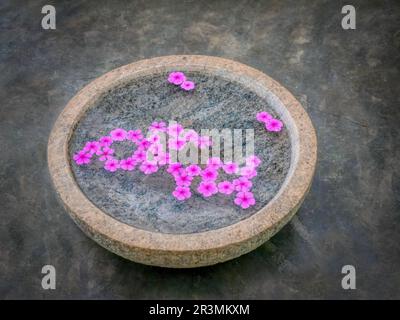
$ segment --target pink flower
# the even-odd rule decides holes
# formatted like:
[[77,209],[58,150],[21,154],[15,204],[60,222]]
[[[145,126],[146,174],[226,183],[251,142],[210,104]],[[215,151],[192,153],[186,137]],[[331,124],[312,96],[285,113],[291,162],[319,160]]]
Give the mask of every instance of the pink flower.
[[108,147],[104,147],[103,149],[98,150],[96,154],[99,156],[100,156],[99,159],[101,161],[106,161],[106,160],[111,158],[111,157],[114,152],[114,150]]
[[77,153],[73,156],[73,158],[77,165],[81,165],[90,163],[90,161],[92,154],[84,152],[86,151],[81,151]]
[[112,138],[108,136],[104,136],[100,138],[99,141],[101,147],[107,147],[111,146],[111,145],[113,142]]
[[195,83],[191,81],[184,81],[180,86],[183,90],[188,91],[193,90],[195,87]]
[[200,183],[197,190],[205,197],[209,197],[218,192],[218,189],[216,185],[213,181],[204,181]]
[[142,140],[137,144],[139,149],[143,150],[147,150],[151,145],[151,142],[149,140],[145,139]]
[[140,169],[144,174],[148,175],[158,171],[158,167],[155,161],[145,161],[141,164]]
[[133,158],[129,157],[131,158],[124,159],[120,161],[120,165],[121,169],[129,171],[132,171],[134,168],[136,164],[136,162]]
[[183,83],[186,79],[186,77],[183,72],[173,72],[169,74],[168,78],[168,82],[173,84],[175,85],[179,85]]
[[179,186],[184,186],[188,187],[190,186],[193,179],[193,177],[187,174],[186,171],[183,170],[179,172],[180,173],[174,176],[175,178],[176,184]]
[[211,137],[205,136],[200,136],[195,143],[197,147],[201,148],[199,149],[204,149],[208,147],[212,144],[210,138]]
[[133,153],[132,158],[137,162],[141,162],[145,160],[146,160],[147,156],[146,158],[146,152],[140,149],[138,149]]
[[227,181],[223,181],[219,183],[218,184],[218,189],[220,193],[227,194],[227,195],[231,194],[234,190],[234,186],[231,182]]
[[150,131],[157,132],[165,132],[166,130],[166,123],[162,121],[158,122],[154,121],[149,128]]
[[200,175],[201,171],[201,168],[197,165],[193,164],[193,165],[188,166],[186,169],[187,174],[190,176],[196,176]]
[[250,166],[246,166],[246,167],[241,168],[240,173],[240,175],[247,178],[247,179],[251,179],[256,176],[257,176],[257,172],[254,167]]
[[112,130],[110,133],[111,138],[115,141],[124,141],[127,137],[127,133],[124,129],[119,128]]
[[207,162],[208,168],[215,169],[213,170],[217,170],[221,167],[222,163],[220,159],[221,158],[216,157],[213,157],[209,158]]
[[167,172],[173,175],[175,175],[179,174],[182,168],[182,167],[181,163],[174,163],[170,164],[167,170]]
[[272,119],[265,123],[266,130],[273,132],[278,132],[282,130],[283,124],[280,120],[276,119]]
[[100,148],[100,143],[96,141],[90,141],[89,143],[88,141],[83,149],[83,151],[87,152],[92,154],[97,152]]
[[207,168],[201,172],[201,176],[204,181],[211,181],[216,180],[217,176],[218,178],[218,173],[215,169],[211,168]]
[[173,150],[180,150],[184,148],[186,144],[186,141],[182,139],[178,138],[171,138],[173,139],[169,139],[168,143],[168,147]]
[[168,134],[174,137],[178,137],[180,134],[184,129],[181,124],[170,124],[172,125],[168,126],[167,131]]
[[260,165],[261,161],[257,156],[253,155],[246,158],[246,165],[250,167],[258,167]]
[[234,201],[235,204],[242,207],[244,209],[246,209],[251,206],[255,204],[255,200],[253,195],[251,192],[247,191],[241,191],[243,192],[238,192]]
[[256,117],[256,119],[260,122],[261,122],[265,123],[273,118],[269,113],[265,112],[259,112]]
[[173,192],[174,193],[172,193],[175,198],[181,201],[187,199],[191,197],[191,193],[189,188],[187,187],[181,186],[177,186]]
[[195,142],[197,141],[199,136],[197,132],[191,129],[189,130],[187,130],[184,134],[184,138],[186,141]]
[[160,152],[155,158],[158,163],[158,164],[162,166],[170,163],[170,154],[168,153]]
[[141,130],[129,130],[127,134],[128,139],[136,143],[139,143],[142,138],[143,140],[143,134],[142,136]]
[[233,180],[233,185],[235,186],[235,190],[238,191],[249,191],[252,186],[252,182],[245,177],[243,177]]
[[234,162],[226,162],[222,167],[224,171],[228,174],[236,174],[238,171],[238,165]]
[[104,167],[107,171],[114,172],[119,168],[120,168],[119,161],[115,159],[108,159],[105,163]]

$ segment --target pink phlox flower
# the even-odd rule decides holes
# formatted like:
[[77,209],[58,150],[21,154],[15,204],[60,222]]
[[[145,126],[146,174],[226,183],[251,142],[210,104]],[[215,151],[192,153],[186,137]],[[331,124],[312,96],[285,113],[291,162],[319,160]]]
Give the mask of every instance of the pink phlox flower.
[[143,139],[143,135],[141,131],[142,130],[129,130],[127,134],[128,139],[132,141],[137,144]]
[[174,176],[176,183],[179,186],[184,186],[188,187],[190,186],[193,179],[193,177],[187,174],[185,170],[181,170],[178,174]]
[[235,186],[235,190],[238,191],[246,191],[250,190],[252,186],[252,182],[245,177],[240,177],[240,178],[233,180],[233,185]]
[[185,147],[186,143],[187,142],[183,139],[176,137],[172,137],[174,138],[169,139],[168,144],[169,149],[176,150],[181,150]]
[[273,132],[278,132],[282,130],[283,124],[280,120],[276,119],[272,119],[267,122],[266,122],[265,126],[267,130]]
[[201,148],[199,149],[204,149],[210,146],[211,146],[212,143],[210,137],[206,136],[200,136],[195,143],[197,147]]
[[194,130],[190,129],[190,130],[185,131],[184,135],[184,139],[187,141],[191,142],[195,142],[197,141],[199,136],[197,132]]
[[253,195],[251,192],[247,191],[241,191],[243,192],[238,192],[234,201],[235,204],[242,207],[244,209],[246,209],[255,204],[255,200]]
[[125,159],[124,159],[120,161],[120,165],[121,169],[129,171],[132,171],[134,168],[136,164],[136,160],[130,157]]
[[108,159],[105,163],[104,167],[106,171],[114,172],[120,168],[120,165],[118,160],[114,159]]
[[218,172],[215,169],[208,167],[202,171],[201,174],[202,180],[207,181],[211,181],[216,180],[218,176]]
[[197,176],[201,174],[201,169],[198,165],[192,164],[194,165],[189,165],[186,169],[187,174],[191,176]]
[[172,124],[168,126],[167,131],[168,134],[174,137],[178,137],[184,130],[183,126],[177,123],[176,124]]
[[226,162],[222,167],[224,171],[228,174],[236,174],[238,171],[238,165],[234,162]]
[[220,193],[227,194],[227,195],[231,194],[234,190],[234,186],[231,182],[227,181],[223,181],[219,183],[218,184],[218,189]]
[[144,139],[137,143],[138,149],[145,150],[146,150],[152,145],[150,141],[146,139]]
[[173,175],[175,175],[179,174],[182,168],[182,164],[180,163],[174,163],[170,164],[167,170],[167,172]]
[[146,152],[140,149],[136,149],[132,156],[132,158],[137,162],[141,162],[147,159],[147,157]]
[[256,168],[257,167],[261,164],[261,160],[256,156],[254,155],[252,155],[246,158],[246,164],[247,166]]
[[168,82],[173,84],[175,85],[179,85],[183,83],[186,79],[186,77],[183,72],[171,72],[168,77]]
[[222,162],[219,157],[212,157],[207,160],[207,167],[212,169],[217,170],[222,166]]
[[107,147],[111,146],[112,142],[113,144],[113,139],[109,136],[104,136],[100,138],[99,141],[101,147]]
[[88,141],[83,149],[83,151],[93,154],[97,152],[100,148],[101,147],[99,142],[95,141]]
[[110,133],[111,138],[115,141],[124,141],[127,137],[127,133],[124,129],[120,128],[119,128],[112,130]]
[[214,181],[202,181],[199,185],[197,191],[205,197],[209,197],[218,192],[218,189]]
[[149,128],[150,131],[155,132],[165,132],[166,130],[166,123],[162,121],[158,122],[157,121],[153,122]]
[[183,90],[188,91],[193,90],[195,87],[195,83],[193,81],[189,81],[187,80],[183,82],[180,86]]
[[73,158],[77,165],[82,165],[90,163],[90,158],[91,160],[92,154],[90,153],[88,153],[82,150],[83,151],[80,151],[73,156]]
[[160,140],[160,136],[158,134],[154,134],[147,138],[148,141],[152,144],[158,143]]
[[191,193],[190,188],[183,186],[177,186],[173,192],[174,193],[172,193],[175,198],[181,201],[186,199],[190,198],[192,194]]
[[151,174],[158,171],[158,167],[155,161],[147,161],[147,160],[143,162],[140,167],[140,171],[142,171],[145,175]]
[[240,175],[247,178],[248,179],[252,179],[253,177],[257,176],[257,172],[255,168],[251,166],[247,166],[240,169]]
[[261,122],[265,123],[273,118],[269,113],[265,112],[259,112],[258,114],[257,112],[256,119],[260,122]]
[[114,153],[114,149],[112,149],[108,147],[101,148],[103,149],[98,150],[96,154],[99,156],[99,160],[101,161],[105,161],[110,158],[111,158]]

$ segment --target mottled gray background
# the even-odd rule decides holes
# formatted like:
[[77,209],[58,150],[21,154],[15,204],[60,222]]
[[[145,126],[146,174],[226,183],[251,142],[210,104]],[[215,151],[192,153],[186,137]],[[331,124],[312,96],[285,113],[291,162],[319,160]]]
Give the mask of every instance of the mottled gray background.
[[[203,135],[202,130],[217,130],[230,129],[233,137],[234,130],[241,130],[241,142],[235,137],[235,152],[243,156],[250,144],[245,130],[254,130],[253,151],[262,161],[257,169],[257,176],[252,179],[252,191],[256,200],[255,205],[245,210],[233,203],[235,193],[230,195],[218,194],[207,198],[196,192],[201,178],[196,176],[191,185],[192,198],[182,201],[176,200],[171,194],[175,187],[175,182],[164,166],[151,175],[146,175],[139,171],[140,164],[131,172],[119,170],[113,173],[103,170],[104,164],[94,156],[90,164],[78,167],[72,160],[72,168],[76,181],[89,200],[102,210],[118,220],[142,229],[166,233],[189,233],[206,231],[221,228],[245,219],[261,209],[277,194],[289,170],[291,154],[290,140],[286,126],[276,133],[266,131],[265,126],[256,120],[256,114],[261,111],[268,111],[275,119],[278,115],[265,99],[236,82],[215,75],[183,70],[188,78],[196,83],[196,89],[188,92],[167,82],[168,72],[140,78],[125,85],[114,89],[94,104],[79,121],[71,138],[69,151],[71,159],[89,141],[97,140],[116,128],[139,129],[146,135],[151,122],[163,120],[167,123],[174,121]],[[117,159],[128,158],[136,148],[130,140],[112,144]],[[226,180],[232,181],[238,175],[226,175],[221,168],[218,172],[217,183]],[[189,154],[194,157],[193,146],[198,152],[198,162],[210,153],[208,148],[202,152],[193,145]],[[220,140],[221,159],[226,162],[224,158],[225,147],[232,151],[232,145]]]
[[[0,5],[0,134],[2,152],[0,159],[0,298],[258,298],[262,299],[339,298],[400,298],[400,152],[399,95],[400,3],[396,1],[351,1],[357,8],[357,30],[344,31],[341,27],[341,7],[349,2],[300,0],[286,1],[58,1],[3,1]],[[262,70],[283,84],[303,103],[315,125],[319,141],[318,164],[313,186],[297,216],[273,239],[255,251],[231,262],[196,270],[169,270],[132,263],[108,252],[83,235],[64,211],[52,188],[46,162],[47,139],[53,123],[70,98],[89,81],[114,68],[143,58],[180,53],[215,55],[234,59]],[[55,3],[57,10],[57,30],[41,30],[41,6]],[[41,267],[51,263],[57,270],[57,288],[54,292],[41,290]],[[357,269],[357,291],[341,290],[341,267],[352,263]]]

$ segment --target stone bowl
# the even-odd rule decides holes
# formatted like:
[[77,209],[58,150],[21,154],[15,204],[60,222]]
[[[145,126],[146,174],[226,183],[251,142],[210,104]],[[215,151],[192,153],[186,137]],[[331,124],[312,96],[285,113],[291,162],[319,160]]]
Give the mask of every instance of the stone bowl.
[[[73,97],[57,119],[50,136],[48,146],[48,163],[54,186],[70,216],[85,233],[103,247],[127,259],[144,264],[175,268],[187,268],[211,265],[232,259],[253,250],[265,242],[283,227],[297,211],[310,187],[316,163],[317,140],[313,126],[307,114],[298,101],[282,86],[262,72],[237,62],[215,57],[185,55],[161,57],[141,61],[118,68],[94,80]],[[253,182],[253,192],[257,201],[255,206],[245,210],[233,204],[233,198],[220,195],[205,199],[195,194],[187,201],[181,202],[172,197],[173,179],[161,171],[146,177],[140,172],[119,172],[112,174],[102,169],[99,163],[81,167],[71,161],[72,156],[86,141],[97,139],[116,127],[145,130],[156,119],[167,121],[174,120],[194,129],[225,129],[254,130],[254,151],[263,161]],[[269,133],[254,119],[258,111],[267,111],[283,121],[284,127],[280,133]],[[178,70],[196,82],[196,89],[188,93],[166,82],[167,73]],[[121,156],[133,147],[122,144],[117,149]]]

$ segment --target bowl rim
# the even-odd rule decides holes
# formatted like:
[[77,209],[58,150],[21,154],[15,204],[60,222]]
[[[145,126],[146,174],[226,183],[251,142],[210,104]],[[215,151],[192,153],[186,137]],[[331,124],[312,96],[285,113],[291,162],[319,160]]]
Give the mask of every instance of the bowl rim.
[[[315,130],[307,113],[291,93],[276,81],[260,71],[241,63],[223,58],[197,55],[173,55],[141,60],[115,69],[95,79],[78,92],[68,103],[56,120],[50,135],[48,145],[48,162],[50,175],[56,191],[69,214],[82,230],[101,245],[114,252],[129,259],[148,264],[170,266],[190,266],[205,265],[227,260],[247,252],[261,244],[274,234],[288,222],[301,204],[310,187],[315,170],[317,155],[317,140]],[[143,230],[115,219],[95,206],[84,194],[75,180],[70,163],[69,144],[74,128],[85,112],[107,93],[110,89],[146,75],[173,70],[210,71],[229,76],[256,91],[266,90],[284,107],[278,111],[289,131],[292,151],[290,169],[278,193],[261,209],[249,217],[233,224],[221,228],[195,233],[173,234]]]

